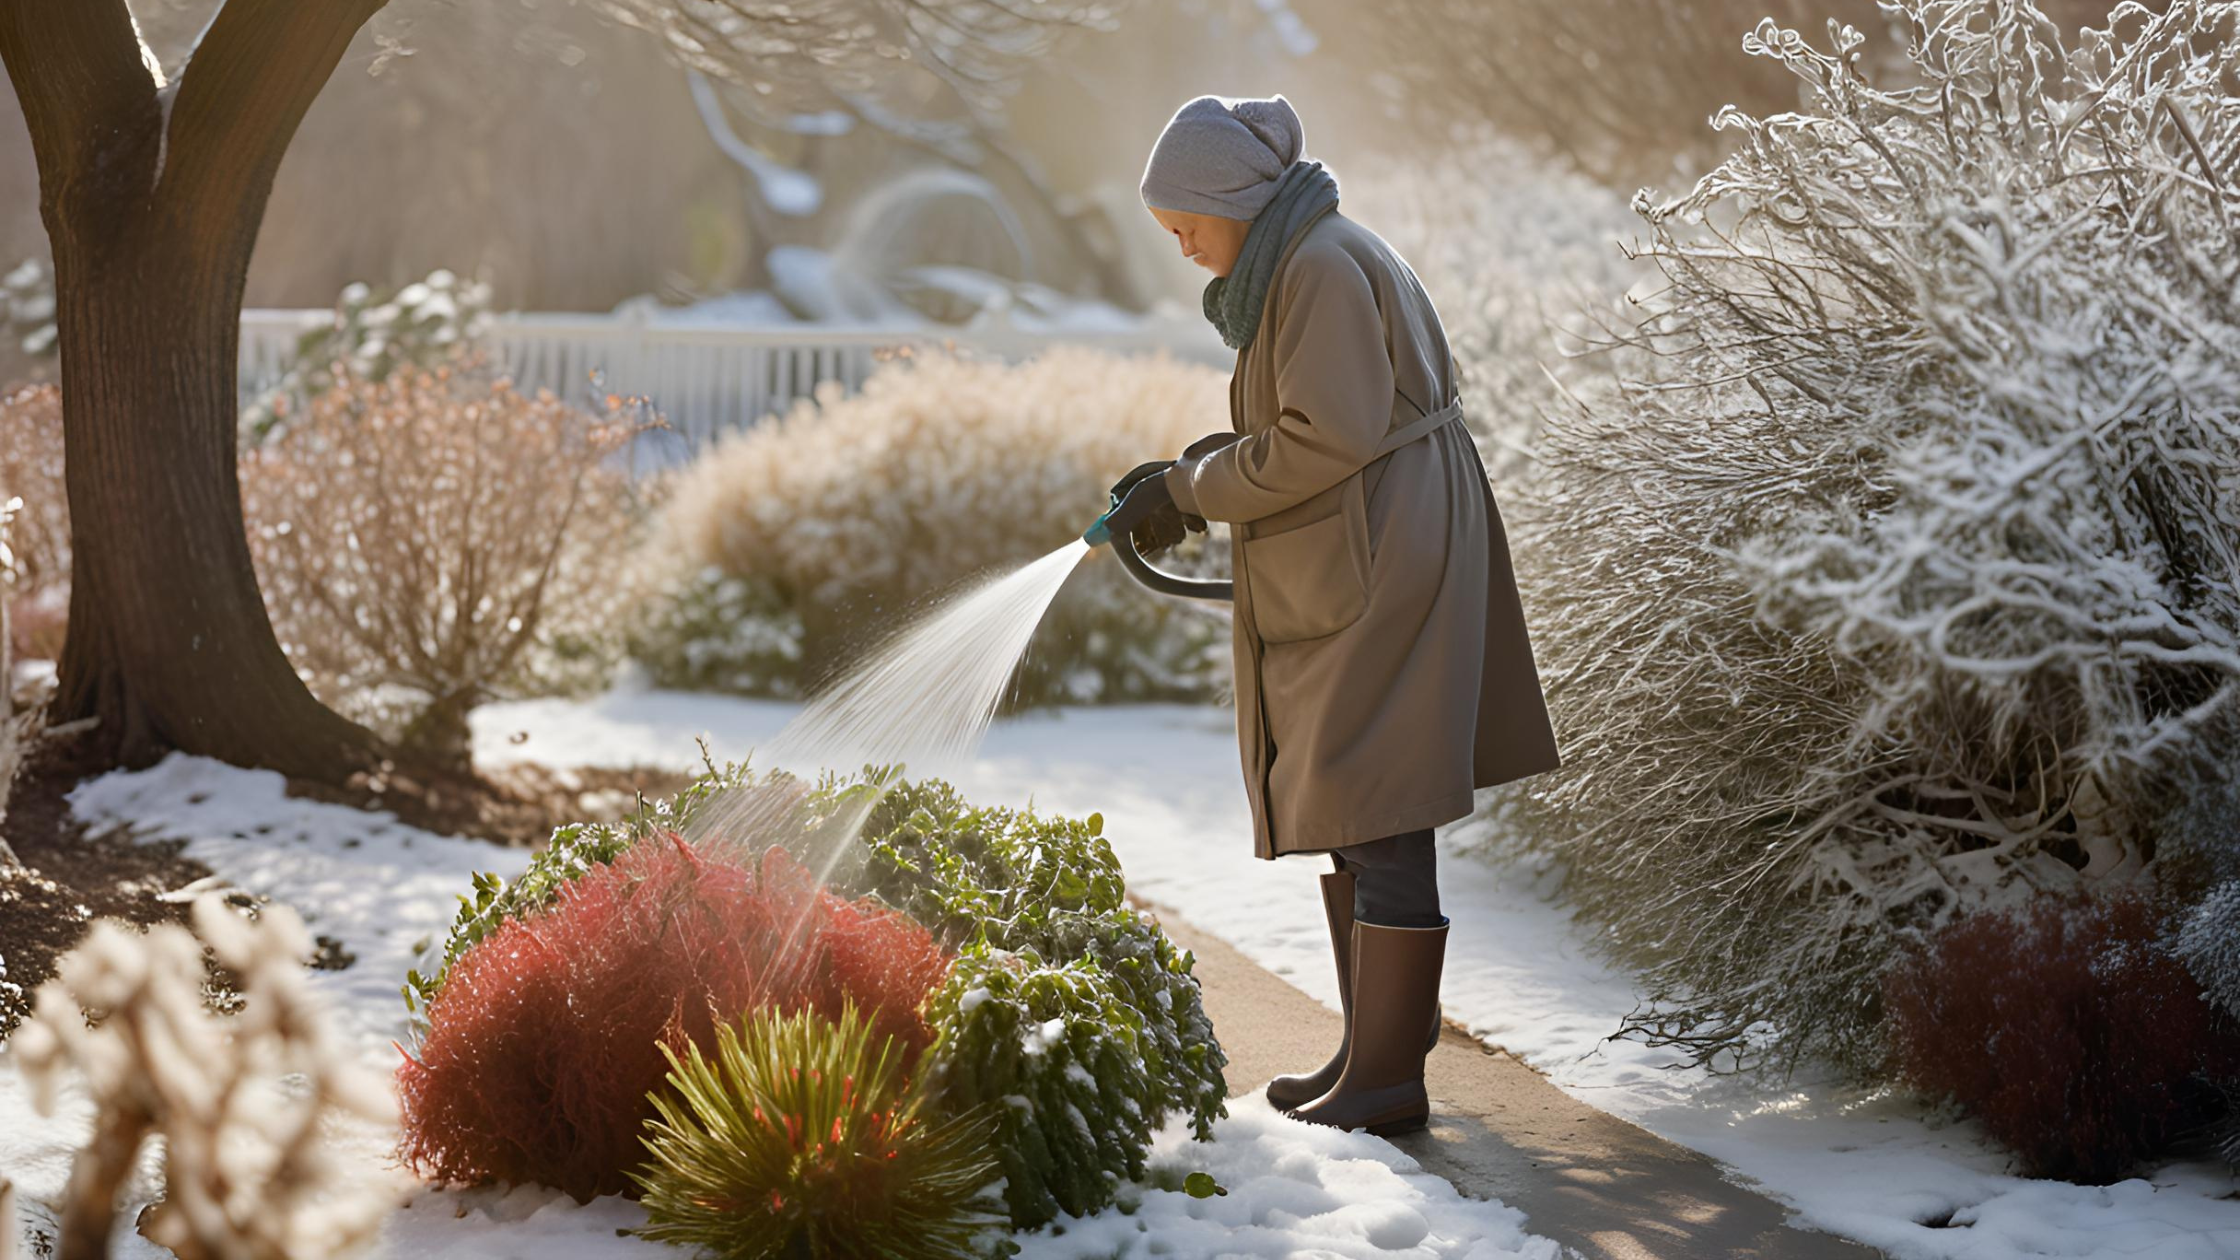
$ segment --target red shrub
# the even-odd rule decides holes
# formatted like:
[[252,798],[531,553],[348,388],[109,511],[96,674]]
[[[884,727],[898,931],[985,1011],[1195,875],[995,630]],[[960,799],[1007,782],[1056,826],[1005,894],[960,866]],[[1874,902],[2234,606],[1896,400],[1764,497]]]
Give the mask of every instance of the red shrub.
[[714,1048],[714,1028],[764,1005],[790,1012],[808,1005],[837,1018],[844,996],[876,1015],[876,1027],[922,1049],[929,1037],[919,1009],[946,966],[930,934],[909,919],[831,896],[780,850],[772,849],[756,870],[712,858],[663,832],[565,886],[551,907],[524,920],[507,922],[458,958],[430,1010],[430,1029],[417,1058],[408,1055],[398,1070],[405,1160],[423,1176],[450,1181],[543,1182],[582,1198],[626,1190],[624,1170],[643,1161],[640,1130],[667,1069],[659,1046]]
[[861,1009],[871,1013],[873,1044],[883,1035],[896,1034],[922,1049],[929,1034],[921,1013],[925,997],[946,978],[948,961],[928,931],[907,916],[869,903],[851,903],[823,894],[831,909],[824,931],[829,994],[824,1004],[828,1013],[837,1012],[840,994],[853,996]]
[[2143,893],[2048,899],[2019,914],[1982,913],[1957,921],[1892,971],[1885,989],[1896,1069],[1903,1080],[1931,1096],[1950,1097],[2018,1156],[2024,1175],[2103,1184],[2120,1178],[2183,1132],[2213,1116],[2217,1105],[2210,1081],[2231,1074],[2240,1057],[2181,964],[2156,944],[2157,916]]

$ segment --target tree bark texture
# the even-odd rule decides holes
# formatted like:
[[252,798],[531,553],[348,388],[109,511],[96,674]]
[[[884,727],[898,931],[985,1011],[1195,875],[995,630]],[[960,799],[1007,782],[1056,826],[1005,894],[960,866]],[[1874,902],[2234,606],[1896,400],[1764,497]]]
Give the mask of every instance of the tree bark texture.
[[41,209],[54,256],[73,564],[70,617],[51,720],[100,719],[93,735],[122,764],[142,765],[173,749],[336,783],[374,759],[374,736],[318,703],[279,648],[261,598],[244,530],[237,473],[237,365],[240,309],[246,272],[276,169],[300,121],[358,29],[383,0],[227,0],[173,84],[163,84],[145,62],[123,0],[0,0],[0,53],[22,105],[40,171]]

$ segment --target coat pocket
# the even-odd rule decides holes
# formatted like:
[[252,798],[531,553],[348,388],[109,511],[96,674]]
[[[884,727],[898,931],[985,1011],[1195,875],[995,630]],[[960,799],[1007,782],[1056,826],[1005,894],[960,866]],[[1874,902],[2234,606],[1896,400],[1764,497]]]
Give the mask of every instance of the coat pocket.
[[1369,592],[1369,542],[1359,475],[1350,479],[1339,499],[1339,510],[1309,522],[1244,540],[1243,553],[1254,627],[1263,642],[1274,644],[1321,638],[1348,628],[1367,611]]

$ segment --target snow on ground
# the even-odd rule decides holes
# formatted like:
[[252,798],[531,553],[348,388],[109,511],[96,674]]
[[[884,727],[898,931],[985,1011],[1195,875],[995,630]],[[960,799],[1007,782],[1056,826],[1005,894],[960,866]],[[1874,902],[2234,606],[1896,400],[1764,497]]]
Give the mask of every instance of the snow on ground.
[[1150,1162],[1153,1180],[1176,1180],[1191,1172],[1207,1172],[1227,1194],[1198,1200],[1178,1189],[1146,1189],[1123,1211],[1108,1211],[1086,1220],[1066,1217],[1055,1228],[1022,1238],[1021,1260],[1094,1260],[1155,1255],[1186,1257],[1310,1257],[1327,1260],[1405,1255],[1460,1260],[1560,1260],[1556,1242],[1526,1234],[1524,1214],[1496,1202],[1465,1199],[1447,1182],[1381,1139],[1310,1126],[1278,1116],[1262,1098],[1233,1100],[1210,1145],[1196,1143],[1180,1120],[1159,1133]]
[[[125,826],[144,838],[174,837],[225,881],[293,905],[314,931],[336,937],[357,959],[351,967],[312,976],[334,1019],[376,1068],[393,1069],[406,1031],[401,980],[431,940],[439,940],[475,870],[517,875],[529,853],[419,831],[383,814],[288,798],[279,776],[176,755],[144,772],[105,775],[73,793],[73,808],[96,830]],[[1467,1199],[1382,1139],[1319,1130],[1277,1116],[1258,1100],[1246,1100],[1218,1125],[1213,1144],[1196,1144],[1178,1123],[1160,1134],[1151,1164],[1166,1183],[1203,1170],[1229,1191],[1203,1201],[1176,1190],[1142,1189],[1127,1206],[1024,1237],[1025,1255],[1040,1260],[1160,1255],[1278,1260],[1298,1256],[1401,1260],[1557,1260],[1556,1244],[1524,1233],[1522,1214],[1499,1203]],[[383,1252],[397,1258],[535,1256],[540,1260],[678,1254],[621,1233],[644,1222],[637,1206],[616,1196],[581,1205],[557,1192],[535,1187],[454,1191],[414,1186],[387,1167],[394,1133],[354,1122],[333,1134],[342,1158],[371,1176],[396,1178],[401,1205],[384,1227]],[[697,764],[696,730],[716,727],[716,755],[738,757],[791,716],[790,706],[642,694],[592,706],[508,705],[477,722],[479,754],[494,762],[530,755],[568,766],[592,761]],[[0,1060],[0,1169],[27,1199],[26,1230],[52,1226],[40,1205],[57,1199],[90,1118],[82,1097],[67,1097],[55,1118],[36,1116],[14,1067]],[[1037,767],[1035,722],[1001,731],[993,744],[1012,751],[983,763],[990,777],[974,788],[1025,798]],[[114,1253],[133,1258],[164,1254],[124,1227]],[[128,1213],[152,1196],[146,1176],[125,1196]],[[524,724],[533,734],[518,746],[507,737]]]
[[[1635,1002],[1627,977],[1596,959],[1567,911],[1542,899],[1531,875],[1466,856],[1468,826],[1443,837],[1442,886],[1454,924],[1443,995],[1448,1015],[1539,1068],[1568,1093],[1713,1157],[1795,1210],[1799,1223],[1856,1238],[1904,1260],[2155,1255],[2160,1260],[2240,1258],[2240,1201],[2228,1172],[2184,1163],[2111,1187],[2082,1187],[2014,1178],[1969,1125],[1936,1126],[1909,1104],[1812,1079],[1775,1085],[1675,1068],[1671,1055],[1607,1037]],[[1225,939],[1327,1004],[1336,1001],[1315,882],[1324,865],[1308,858],[1263,864],[1251,856],[1229,711],[1175,705],[1045,713],[999,723],[958,786],[974,799],[1076,814],[1101,811],[1134,890]],[[284,797],[278,777],[177,757],[144,772],[95,780],[73,798],[82,816],[189,840],[188,853],[241,886],[286,900],[358,956],[355,966],[314,979],[371,1062],[393,1066],[404,1013],[397,986],[424,941],[442,931],[472,870],[519,871],[526,853],[420,832],[384,816]],[[1552,1256],[1505,1207],[1461,1201],[1382,1141],[1305,1131],[1244,1103],[1210,1148],[1165,1136],[1155,1163],[1181,1171],[1202,1166],[1232,1191],[1216,1200],[1148,1190],[1134,1215],[1114,1212],[1029,1241],[1029,1257],[1112,1255],[1135,1240],[1174,1255]],[[697,734],[719,759],[745,757],[793,716],[794,705],[652,691],[619,691],[589,702],[537,701],[487,707],[475,715],[476,755],[486,763],[698,765]],[[554,1192],[419,1190],[388,1226],[388,1252],[398,1256],[538,1255],[540,1260],[655,1253],[650,1245],[615,1234],[638,1220],[634,1206],[612,1199],[581,1207]],[[0,1169],[35,1200],[57,1193],[84,1116],[32,1117],[13,1069],[0,1067]],[[346,1138],[368,1160],[384,1152],[384,1135],[363,1129]]]
[[[1628,977],[1595,957],[1569,911],[1542,898],[1533,875],[1469,857],[1469,823],[1442,835],[1442,889],[1453,924],[1442,994],[1448,1016],[1536,1067],[1569,1094],[1712,1157],[1794,1210],[1799,1224],[1854,1238],[1906,1260],[2151,1256],[2161,1260],[2240,1259],[2240,1189],[2221,1166],[2184,1162],[2108,1188],[2026,1180],[2005,1173],[2006,1159],[1966,1124],[1939,1126],[1909,1102],[1803,1076],[1777,1084],[1680,1069],[1674,1055],[1629,1042],[1605,1041],[1635,1004]],[[1316,883],[1326,864],[1306,858],[1263,863],[1252,856],[1230,711],[1174,705],[1044,713],[998,724],[959,787],[981,803],[1027,803],[1070,815],[1101,811],[1134,891],[1214,933],[1328,1005],[1337,1000]],[[782,727],[792,706],[662,692],[616,692],[588,704],[547,701],[489,707],[476,715],[477,757],[492,761],[531,758],[554,764],[695,764],[694,735],[705,733],[717,758],[740,758]]]

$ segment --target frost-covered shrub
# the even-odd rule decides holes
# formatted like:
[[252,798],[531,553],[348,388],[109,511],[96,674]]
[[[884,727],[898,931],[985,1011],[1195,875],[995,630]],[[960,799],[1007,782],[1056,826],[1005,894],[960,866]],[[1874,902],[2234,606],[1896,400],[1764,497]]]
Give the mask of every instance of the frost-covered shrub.
[[[682,475],[664,510],[646,565],[679,564],[681,582],[700,585],[709,566],[754,588],[750,600],[782,608],[757,634],[783,635],[800,625],[799,685],[813,686],[914,606],[974,575],[1035,559],[1074,539],[1107,506],[1109,486],[1139,462],[1178,455],[1193,439],[1229,428],[1221,373],[1159,357],[1125,358],[1078,347],[1056,347],[1016,367],[938,354],[889,361],[852,397],[831,382],[784,416],[726,437]],[[1022,664],[1015,691],[1023,702],[1192,700],[1214,694],[1226,678],[1226,613],[1147,596],[1101,551],[1062,590]],[[1161,559],[1178,570],[1214,561],[1195,537],[1185,553]]]
[[[62,1255],[106,1255],[120,1190],[133,1174],[147,1140],[161,1138],[162,1198],[141,1222],[140,1233],[181,1257],[315,1258],[353,1255],[372,1243],[398,1196],[378,1169],[347,1167],[335,1157],[330,1128],[349,1117],[387,1124],[395,1110],[378,1074],[368,1072],[332,1030],[309,992],[305,966],[313,943],[299,918],[284,906],[267,906],[252,925],[214,896],[193,905],[194,933],[173,923],[154,926],[143,935],[107,920],[97,922],[38,992],[36,1014],[14,1034],[9,1048],[43,1114],[53,1112],[62,1085],[81,1078],[93,1105],[92,1140],[77,1156],[59,1213]],[[235,978],[242,1003],[237,1014],[217,1018],[203,1008],[204,944]]]
[[1615,306],[1640,269],[1626,258],[1622,243],[1636,238],[1640,225],[1622,197],[1494,132],[1460,127],[1433,158],[1388,152],[1352,168],[1343,185],[1345,212],[1393,241],[1434,299],[1449,340],[1465,411],[1498,490],[1532,473],[1527,454],[1542,412],[1557,398],[1549,377],[1570,383],[1611,372],[1610,355],[1587,356],[1585,308]]
[[1110,1205],[1120,1184],[1141,1178],[1157,1117],[1147,1104],[1158,1089],[1145,1065],[1145,1012],[1131,1004],[1113,975],[1091,959],[1047,963],[1033,951],[1010,953],[977,942],[960,953],[945,984],[929,1002],[929,1020],[940,1032],[929,1058],[944,1109],[986,1109],[996,1115],[994,1147],[1004,1179],[1003,1195],[1014,1227],[1035,1229],[1064,1213],[1083,1217]]
[[998,949],[1056,961],[1089,960],[1110,976],[1132,1008],[1144,1014],[1143,1054],[1151,1090],[1145,1111],[1153,1123],[1168,1112],[1187,1114],[1201,1138],[1224,1111],[1226,1062],[1203,1008],[1192,956],[1174,945],[1150,914],[1128,905],[1123,872],[1102,830],[1101,814],[1079,820],[968,804],[949,784],[937,780],[896,786],[882,798],[863,827],[864,861],[848,869],[852,890],[874,895],[911,915],[954,949],[976,940]]
[[2175,950],[2203,990],[2203,995],[2232,1020],[2240,1023],[2240,880],[2217,887],[2205,901],[2188,913],[2176,937]]
[[[23,503],[19,497],[0,498],[0,823],[5,821],[15,776],[42,723],[43,708],[35,706],[21,713],[17,709],[13,686],[15,658],[12,648],[10,610],[16,583],[16,561],[10,544],[13,522]],[[0,838],[0,875],[20,865],[19,860],[4,838]],[[6,982],[4,960],[0,960],[0,995],[20,1002],[21,988]],[[0,1229],[6,1229],[9,1222],[0,1218]]]
[[909,1256],[921,1260],[972,1260],[983,1232],[1001,1222],[982,1198],[997,1170],[990,1111],[940,1118],[930,1109],[925,1075],[915,1072],[904,1045],[875,1036],[851,1003],[835,1022],[811,1010],[786,1017],[766,1010],[719,1028],[711,1052],[689,1044],[681,1054],[663,1047],[670,1066],[664,1088],[655,1093],[645,1143],[653,1158],[632,1174],[649,1218],[641,1237],[697,1248],[703,1255],[741,1258]]
[[804,627],[800,613],[767,581],[734,577],[711,565],[671,581],[666,594],[644,605],[642,619],[629,632],[628,655],[646,668],[654,685],[670,689],[721,692],[789,699],[799,696]]
[[2190,774],[2178,778],[2170,802],[2154,825],[2156,843],[2154,863],[2158,886],[2177,903],[2198,904],[2222,884],[2240,880],[2240,764],[2216,757],[2216,747],[2211,743]]
[[1972,911],[2139,876],[2191,759],[2232,762],[2240,668],[2240,416],[2240,338],[2228,209],[2198,174],[2198,157],[2240,144],[2240,102],[2222,87],[2240,45],[2233,3],[2120,8],[2115,34],[2087,31],[2072,49],[2022,0],[1937,0],[1901,5],[1919,86],[1885,91],[1861,76],[1853,31],[1827,52],[1769,24],[1748,45],[1800,77],[1810,97],[1792,116],[1720,115],[1739,150],[1683,198],[1639,204],[1665,285],[1634,336],[1655,369],[1548,419],[1514,549],[1566,767],[1501,798],[1501,832],[1562,859],[1573,894],[1623,954],[1645,966],[1654,1002],[1636,1029],[1711,1054],[1757,1049],[1833,1053],[1866,1072],[1877,1066],[1880,976],[1896,948]]
[[592,415],[541,391],[532,396],[466,368],[400,371],[379,382],[346,372],[272,441],[244,452],[240,482],[252,549],[268,610],[285,651],[321,699],[394,739],[408,752],[461,767],[468,761],[468,711],[496,693],[565,690],[599,682],[620,652],[616,629],[636,593],[631,568],[617,563],[636,527],[628,480],[605,461],[638,424],[626,405],[615,401],[605,415]]
[[0,323],[16,341],[16,349],[28,359],[42,360],[55,357],[58,345],[57,309],[52,271],[44,259],[34,257],[25,260],[0,278]]
[[244,437],[253,444],[276,436],[317,397],[346,379],[383,381],[401,367],[430,370],[450,363],[487,330],[490,287],[480,282],[462,280],[449,270],[439,268],[422,280],[401,287],[376,289],[362,282],[349,285],[340,294],[332,322],[304,333],[298,340],[292,365],[242,416]]
[[660,833],[563,884],[548,907],[502,923],[460,954],[427,1010],[428,1032],[397,1069],[404,1120],[403,1156],[419,1174],[447,1180],[547,1183],[583,1199],[626,1189],[625,1175],[643,1156],[638,1135],[665,1072],[662,1047],[714,1046],[714,1029],[752,1010],[816,1008],[836,1017],[849,999],[861,1007],[877,1032],[921,1048],[931,1036],[919,1011],[947,964],[927,931],[891,910],[851,904],[818,888],[800,865],[775,850],[752,868],[704,856],[672,833]]
[[2185,968],[2158,943],[2158,915],[2149,896],[2127,889],[2110,896],[2048,897],[2021,911],[1976,913],[1953,921],[1889,972],[1888,998],[1894,1066],[1900,1079],[1927,1094],[1952,1100],[2016,1155],[2023,1176],[2111,1182],[2165,1149],[2172,1139],[2211,1121],[2224,1105],[2216,1085],[2240,1070],[2240,1044],[2219,1028]]
[[1186,1115],[1202,1139],[1225,1110],[1224,1064],[1187,952],[1178,950],[1149,914],[1127,905],[1123,875],[1095,814],[1085,821],[971,806],[944,782],[897,785],[880,802],[863,828],[865,858],[850,868],[853,887],[901,908],[961,954],[929,1017],[941,1036],[934,1050],[945,1106],[999,1105],[1007,1203],[1017,1226],[1046,1224],[1059,1211],[1080,1215],[1108,1204],[1118,1178],[1138,1178],[1151,1134],[1169,1114]]
[[64,475],[64,439],[60,391],[54,385],[30,385],[0,395],[0,500],[22,499],[10,526],[11,569],[9,618],[11,650],[21,659],[52,659],[58,656],[67,622],[70,573],[70,522]]

